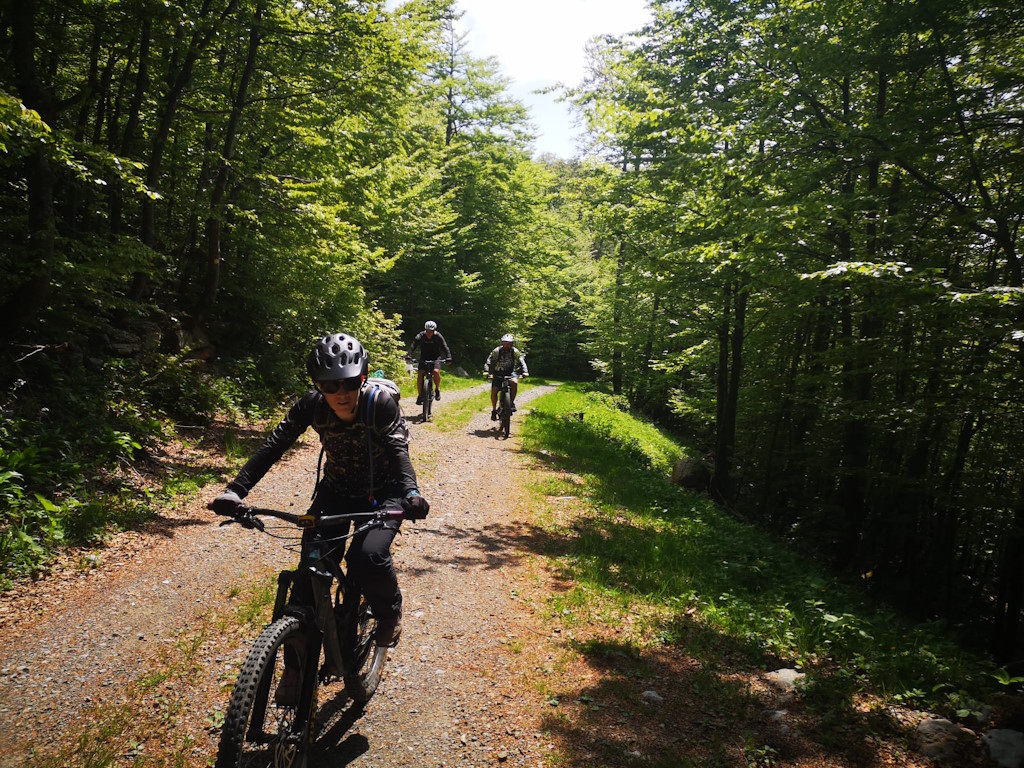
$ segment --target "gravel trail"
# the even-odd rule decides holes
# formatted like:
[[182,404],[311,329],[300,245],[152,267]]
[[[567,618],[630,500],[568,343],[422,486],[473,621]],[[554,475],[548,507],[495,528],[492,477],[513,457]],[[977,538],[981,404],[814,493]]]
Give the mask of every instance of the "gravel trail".
[[[392,651],[379,693],[362,713],[349,709],[323,733],[313,757],[313,766],[411,766],[540,765],[548,747],[538,725],[539,693],[526,683],[529,661],[508,649],[543,631],[527,605],[516,600],[522,553],[517,551],[521,461],[514,419],[511,440],[497,439],[488,411],[480,411],[466,428],[448,432],[410,417],[413,461],[432,509],[427,521],[405,524],[393,550],[405,599],[404,633],[400,645]],[[198,614],[230,606],[226,587],[243,576],[291,566],[295,556],[274,539],[232,526],[220,528],[203,506],[214,487],[186,507],[171,511],[144,532],[118,535],[107,548],[80,561],[58,564],[47,578],[0,597],[0,632],[4,641],[0,673],[0,768],[24,765],[28,757],[72,742],[96,706],[124,702],[127,685],[157,661],[161,647],[171,643]],[[255,505],[305,509],[314,478],[319,445],[309,440],[292,451],[261,482],[250,497]],[[212,695],[206,691],[175,691],[200,718],[227,696],[211,686],[213,700],[188,700]],[[212,764],[215,733],[197,740],[190,765]],[[446,392],[437,409],[487,388]],[[223,675],[224,657],[208,658],[210,680]],[[552,388],[540,385],[519,395],[519,406]],[[414,415],[413,398],[406,398],[405,408]],[[239,660],[247,648],[241,645],[234,652]]]

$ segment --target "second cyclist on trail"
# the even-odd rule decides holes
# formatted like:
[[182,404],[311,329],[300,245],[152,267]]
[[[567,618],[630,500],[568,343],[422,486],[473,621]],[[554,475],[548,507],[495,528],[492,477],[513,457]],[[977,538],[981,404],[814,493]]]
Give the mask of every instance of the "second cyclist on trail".
[[421,405],[423,401],[423,384],[425,372],[430,371],[434,381],[434,396],[436,400],[440,400],[441,396],[440,384],[441,380],[441,366],[442,362],[450,364],[452,360],[451,352],[442,334],[438,331],[436,321],[427,321],[424,326],[424,330],[417,334],[409,348],[406,359],[411,361],[415,348],[420,346],[420,355],[417,376],[417,394],[416,404]]
[[490,353],[484,365],[484,375],[492,375],[491,402],[492,409],[491,416],[492,421],[497,421],[497,396],[504,378],[509,378],[510,392],[512,402],[512,412],[516,412],[515,400],[518,386],[516,373],[517,369],[524,378],[529,375],[524,355],[514,345],[514,337],[512,333],[507,333],[501,337],[501,344]]

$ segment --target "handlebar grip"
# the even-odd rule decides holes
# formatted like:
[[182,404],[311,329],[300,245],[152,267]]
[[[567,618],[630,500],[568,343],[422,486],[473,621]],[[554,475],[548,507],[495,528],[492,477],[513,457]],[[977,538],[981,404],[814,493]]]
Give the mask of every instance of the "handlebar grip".
[[231,511],[224,511],[213,509],[215,514],[230,518],[219,523],[222,526],[236,523],[247,529],[256,529],[262,532],[265,531],[265,523],[260,519],[252,514],[254,508],[244,505],[242,505]]

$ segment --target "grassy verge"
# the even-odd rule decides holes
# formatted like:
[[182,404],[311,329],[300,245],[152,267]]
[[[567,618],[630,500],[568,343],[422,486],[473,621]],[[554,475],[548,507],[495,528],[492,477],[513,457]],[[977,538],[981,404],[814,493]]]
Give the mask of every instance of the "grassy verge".
[[[456,391],[477,386],[483,381],[480,377],[472,376],[459,376],[447,369],[442,369],[441,389],[443,393],[449,391]],[[417,377],[415,371],[395,379],[401,390],[403,403],[415,401],[417,389],[416,384]]]
[[[649,684],[665,698],[668,678],[685,694],[658,705],[662,727],[681,732],[694,723],[701,745],[662,738],[666,752],[644,757],[655,765],[723,765],[773,754],[780,748],[766,741],[758,721],[767,702],[749,682],[765,671],[792,666],[806,674],[800,700],[813,719],[818,746],[849,758],[849,730],[897,732],[887,707],[903,704],[962,718],[971,714],[996,686],[996,669],[965,652],[937,626],[912,624],[753,528],[722,512],[704,496],[681,490],[668,482],[671,467],[684,450],[654,427],[631,418],[610,396],[567,385],[532,403],[532,412],[522,428],[524,448],[535,458],[534,491],[539,497],[540,552],[555,565],[564,588],[548,601],[549,617],[565,631],[572,658],[562,662],[575,673],[562,680],[562,692],[549,678],[542,683],[556,702],[569,696],[575,706],[554,711],[548,724],[572,743],[570,765],[594,760],[622,766],[637,762],[623,741],[615,739],[616,717],[637,710],[638,690]],[[718,720],[733,717],[748,730],[739,743]],[[577,685],[598,669],[593,687]],[[702,703],[698,711],[689,711],[695,696]]]
[[[444,407],[432,416],[432,423],[435,429],[448,432],[464,429],[475,416],[490,409],[490,391],[486,386],[487,382],[481,378],[460,379],[460,389],[469,388],[480,388],[479,392],[471,396],[455,401],[448,402],[444,401]],[[534,388],[549,383],[545,380],[531,377],[519,382],[519,393],[525,393]],[[415,380],[412,385],[415,392]]]

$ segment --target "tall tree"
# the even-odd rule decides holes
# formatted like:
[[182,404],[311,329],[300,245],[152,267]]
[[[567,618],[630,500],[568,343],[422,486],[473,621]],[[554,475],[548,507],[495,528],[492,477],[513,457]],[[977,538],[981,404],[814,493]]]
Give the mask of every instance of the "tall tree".
[[[0,307],[0,340],[9,344],[44,306],[50,291],[56,227],[54,204],[54,176],[51,166],[50,151],[45,142],[40,142],[22,158],[27,196],[27,242],[23,267]],[[60,109],[50,85],[37,65],[39,3],[35,0],[8,5],[5,15],[11,42],[9,61],[13,64],[15,89],[23,104],[38,115],[44,124],[52,124]]]
[[[622,65],[575,97],[606,146],[639,158],[640,174],[619,179],[632,213],[632,235],[648,242],[632,287],[638,295],[675,288],[670,318],[682,326],[656,365],[630,369],[636,378],[674,377],[674,394],[665,398],[681,418],[712,396],[718,416],[707,439],[721,478],[739,468],[733,503],[757,506],[766,521],[794,526],[830,548],[845,565],[908,592],[926,580],[944,585],[931,609],[952,611],[964,583],[976,583],[975,600],[998,567],[990,553],[1002,549],[1018,493],[1019,461],[1010,448],[1023,426],[1000,405],[1020,400],[1006,386],[1020,360],[1012,332],[1020,320],[1019,283],[1019,153],[1012,152],[1020,97],[1006,73],[1020,70],[1022,12],[1008,3],[988,4],[984,10],[957,0],[922,8],[885,2],[758,3],[660,1],[634,52],[615,42]],[[999,480],[989,471],[993,460],[1004,469]]]

